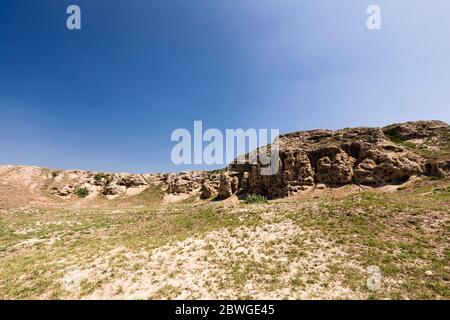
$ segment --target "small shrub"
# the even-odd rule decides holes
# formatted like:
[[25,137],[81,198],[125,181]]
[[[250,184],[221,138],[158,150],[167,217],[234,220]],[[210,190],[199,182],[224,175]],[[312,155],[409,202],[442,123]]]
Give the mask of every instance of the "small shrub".
[[94,176],[94,180],[97,182],[101,182],[103,178],[106,178],[107,176],[107,174],[103,173],[96,173]]
[[267,203],[268,201],[266,197],[258,194],[252,194],[247,197],[246,202],[248,204],[263,203]]
[[61,172],[60,170],[53,170],[51,173],[52,177],[54,178],[58,176]]
[[388,130],[390,131],[385,132],[385,134],[392,142],[396,143],[400,143],[404,142],[404,140],[394,129]]
[[89,191],[86,187],[82,187],[77,190],[77,193],[78,197],[83,198],[87,197],[89,195]]

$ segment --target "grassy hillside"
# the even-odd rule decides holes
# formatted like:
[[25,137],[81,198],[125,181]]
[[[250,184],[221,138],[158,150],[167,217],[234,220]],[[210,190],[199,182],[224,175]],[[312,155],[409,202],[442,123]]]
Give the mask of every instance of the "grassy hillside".
[[[341,299],[426,298],[449,299],[450,257],[449,238],[450,180],[421,180],[394,192],[366,191],[348,192],[344,190],[325,191],[320,195],[302,198],[295,197],[266,203],[251,204],[236,201],[216,202],[201,202],[194,199],[172,204],[155,201],[159,195],[147,195],[151,201],[145,206],[125,208],[74,208],[62,209],[40,208],[9,209],[0,211],[0,298],[23,298],[28,299],[51,298],[119,298],[142,299],[177,298],[258,298],[293,299],[298,298]],[[371,291],[366,286],[369,265],[380,267],[382,277],[381,288]]]

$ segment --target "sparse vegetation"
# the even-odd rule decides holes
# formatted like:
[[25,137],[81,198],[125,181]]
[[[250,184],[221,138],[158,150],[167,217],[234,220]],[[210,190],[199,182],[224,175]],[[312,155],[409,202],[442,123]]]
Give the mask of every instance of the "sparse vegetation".
[[85,198],[90,194],[89,190],[85,187],[82,187],[78,189],[76,193],[79,198]]
[[444,177],[440,177],[435,175],[430,175],[426,176],[428,178],[426,179],[433,180],[442,180],[443,178]]
[[[369,298],[450,299],[448,282],[450,259],[447,237],[450,220],[450,180],[433,181],[425,179],[397,193],[363,192],[331,197],[326,195],[303,200],[285,199],[268,203],[263,206],[246,207],[239,203],[193,202],[163,205],[160,201],[145,206],[120,209],[114,208],[19,209],[3,210],[0,222],[0,299],[72,298],[130,298],[134,299],[179,298],[198,299],[205,297],[238,298],[248,299],[266,297],[281,299],[288,298]],[[382,273],[382,291],[369,291],[366,286],[366,268],[372,265],[378,266]],[[132,295],[131,284],[140,288],[139,294]],[[179,280],[194,277],[197,285]],[[70,283],[72,275],[79,283]],[[251,286],[253,291],[243,291]]]
[[225,172],[225,169],[218,169],[210,171],[210,173],[215,174],[219,174]]
[[52,170],[51,173],[52,177],[54,178],[58,176],[61,172],[60,170]]
[[258,204],[267,203],[268,201],[266,197],[258,194],[252,194],[247,197],[246,202],[248,204]]
[[105,173],[96,173],[94,176],[94,180],[97,182],[102,182],[102,180],[107,178],[109,176]]
[[409,148],[415,149],[417,146],[417,145],[411,142],[405,141],[396,131],[392,130],[388,130],[385,134],[391,141],[395,143],[403,146]]

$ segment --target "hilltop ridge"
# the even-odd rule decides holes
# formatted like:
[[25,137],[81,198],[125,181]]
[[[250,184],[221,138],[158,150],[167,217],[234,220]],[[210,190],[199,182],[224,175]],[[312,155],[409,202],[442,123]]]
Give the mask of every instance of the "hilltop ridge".
[[178,173],[148,174],[109,173],[77,170],[55,170],[37,167],[11,166],[0,166],[0,206],[10,206],[14,200],[18,204],[73,200],[82,201],[97,199],[108,200],[133,198],[147,190],[158,195],[150,197],[152,201],[161,200],[166,195],[197,195],[204,199],[214,198],[220,200],[226,199],[234,195],[242,199],[251,194],[260,194],[270,199],[286,197],[317,188],[321,189],[350,185],[377,187],[389,185],[397,185],[407,182],[411,177],[424,175],[442,177],[448,177],[450,173],[450,125],[441,121],[417,121],[391,125],[381,128],[369,128],[365,127],[331,130],[321,129],[288,133],[279,136],[279,172],[270,176],[260,175],[261,164],[249,164],[247,155],[241,156],[245,158],[239,164],[236,160],[223,170],[209,171],[191,171]]

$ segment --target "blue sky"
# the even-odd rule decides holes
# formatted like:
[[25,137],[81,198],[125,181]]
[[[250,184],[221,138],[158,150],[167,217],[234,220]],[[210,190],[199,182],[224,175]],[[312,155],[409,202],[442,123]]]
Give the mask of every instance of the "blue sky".
[[[37,165],[63,169],[76,168],[103,171],[136,172],[161,172],[201,168],[197,166],[174,166],[170,160],[171,132],[177,128],[193,128],[193,120],[202,120],[205,128],[275,128],[283,132],[320,128],[338,128],[356,126],[380,126],[395,122],[422,119],[438,119],[450,122],[450,2],[446,0],[357,0],[318,1],[314,0],[131,0],[127,1],[85,0],[57,1],[1,0],[0,8],[0,164]],[[382,31],[369,31],[366,27],[366,7],[375,3],[382,8]],[[66,27],[66,7],[71,4],[80,5],[82,13],[82,31],[69,31]]]

